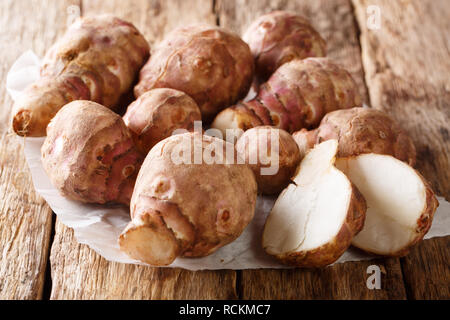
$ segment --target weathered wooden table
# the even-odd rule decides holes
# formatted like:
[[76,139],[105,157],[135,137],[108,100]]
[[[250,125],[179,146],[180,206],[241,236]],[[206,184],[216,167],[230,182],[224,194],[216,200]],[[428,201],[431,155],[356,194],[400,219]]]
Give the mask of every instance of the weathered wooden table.
[[[395,299],[450,298],[450,236],[423,241],[406,257],[340,264],[320,270],[232,270],[192,272],[179,269],[162,269],[107,262],[88,247],[77,243],[71,230],[60,223],[43,199],[35,193],[24,157],[21,139],[12,134],[9,125],[11,102],[5,91],[6,74],[12,63],[24,50],[31,49],[42,56],[46,50],[65,30],[67,24],[79,10],[82,15],[110,12],[133,22],[152,44],[162,39],[165,34],[176,26],[199,22],[221,25],[241,33],[256,16],[274,9],[290,9],[307,16],[327,41],[329,55],[350,70],[357,81],[366,102],[375,108],[385,110],[399,121],[412,137],[418,150],[418,169],[432,184],[435,191],[450,201],[450,1],[446,0],[360,0],[170,0],[107,0],[1,0],[0,5],[0,263],[0,299],[234,299]],[[367,266],[377,264],[382,270],[382,289],[370,291],[366,286]],[[381,15],[380,28],[376,30],[376,10],[369,5],[377,5]]]

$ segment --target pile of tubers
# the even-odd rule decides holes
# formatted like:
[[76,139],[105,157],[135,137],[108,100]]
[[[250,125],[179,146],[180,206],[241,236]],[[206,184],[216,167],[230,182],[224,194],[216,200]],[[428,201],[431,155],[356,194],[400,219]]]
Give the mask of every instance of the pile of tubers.
[[[51,181],[63,196],[76,201],[101,204],[119,203],[130,207],[131,221],[118,240],[120,249],[133,258],[155,266],[169,265],[178,257],[200,257],[209,255],[238,238],[253,218],[258,194],[278,196],[265,224],[261,237],[263,250],[283,263],[298,267],[321,267],[334,263],[350,245],[371,253],[386,256],[401,256],[422,239],[430,227],[438,203],[428,183],[414,168],[416,153],[413,142],[394,120],[381,111],[363,107],[357,86],[350,73],[327,57],[325,41],[306,19],[294,13],[275,11],[259,18],[246,30],[243,41],[237,34],[217,26],[195,25],[175,29],[152,51],[141,33],[130,23],[109,15],[80,18],[47,53],[41,69],[41,79],[29,86],[13,107],[12,128],[20,136],[47,136],[40,152],[43,166]],[[122,116],[114,112],[121,109],[124,96],[134,91],[136,99]],[[249,101],[242,101],[253,84],[259,87],[256,97]]]

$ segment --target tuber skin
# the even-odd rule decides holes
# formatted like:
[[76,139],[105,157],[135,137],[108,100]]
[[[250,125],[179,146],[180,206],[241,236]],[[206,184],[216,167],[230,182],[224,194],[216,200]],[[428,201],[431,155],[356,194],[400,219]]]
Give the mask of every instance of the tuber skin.
[[243,36],[243,40],[248,43],[255,60],[255,72],[258,79],[264,81],[268,79],[281,65],[295,59],[304,59],[310,57],[322,57],[326,56],[326,44],[324,40],[305,18],[294,13],[283,11],[275,11],[258,18],[251,24]]
[[143,157],[136,148],[130,133],[120,116],[104,106],[91,101],[78,100],[65,105],[53,118],[47,128],[47,135],[41,150],[41,154],[43,166],[52,183],[64,197],[86,203],[118,203],[129,205],[135,182]]
[[154,145],[160,141],[172,135],[176,129],[184,129],[192,131],[194,127],[194,121],[201,121],[201,113],[199,108],[193,99],[186,94],[177,90],[166,88],[158,88],[149,91],[140,96],[136,101],[129,105],[123,119],[125,123],[130,130],[137,146],[141,153],[147,154]]
[[[283,130],[267,126],[256,127],[246,131],[238,140],[235,146],[238,153],[245,161],[253,171],[258,185],[258,190],[263,194],[271,195],[280,193],[289,183],[292,176],[294,174],[301,159],[299,150],[297,144],[290,134]],[[275,174],[263,175],[261,171],[263,167],[270,167],[272,166],[278,166],[278,170]],[[277,161],[272,155],[271,134],[278,138],[278,150],[272,150],[276,153]],[[269,164],[262,164],[261,157],[267,156],[266,162],[269,159]],[[251,163],[254,158],[257,163]],[[263,144],[265,144],[265,148],[260,148]],[[267,152],[261,151],[266,149]]]
[[248,102],[241,102],[234,106],[228,108],[219,113],[211,126],[224,132],[228,129],[238,129],[247,130],[256,126],[267,125],[276,127],[292,133],[303,128],[311,128],[317,126],[326,113],[339,109],[345,109],[360,106],[362,102],[356,84],[348,72],[332,62],[327,58],[309,58],[302,60],[297,59],[284,64],[273,74],[267,82],[261,85],[260,90],[256,98]]
[[61,107],[74,100],[89,100],[97,102],[109,108],[115,108],[121,96],[129,91],[140,69],[149,56],[149,46],[145,39],[132,24],[110,15],[99,16],[82,18],[70,26],[65,35],[50,48],[45,57],[41,69],[41,79],[29,86],[19,100],[14,104],[12,125],[13,129],[18,135],[27,136],[44,136],[49,122]]
[[[134,259],[156,266],[172,264],[176,257],[200,257],[208,255],[237,238],[253,218],[257,194],[257,186],[253,173],[247,165],[225,160],[224,164],[216,163],[194,163],[196,144],[203,155],[206,150],[216,150],[215,154],[224,153],[227,148],[234,151],[234,145],[219,139],[195,132],[175,135],[165,139],[153,147],[148,154],[138,175],[130,207],[131,221],[119,238],[120,249]],[[174,154],[179,154],[180,149],[186,152],[190,159],[185,163],[174,162]]]
[[304,129],[294,133],[293,136],[299,147],[300,151],[302,157],[316,144],[329,139],[337,139],[339,142],[338,157],[348,157],[366,153],[373,153],[390,155],[409,164],[414,167],[416,160],[416,152],[415,147],[411,139],[403,129],[390,117],[382,111],[370,108],[352,108],[350,109],[333,111],[326,115],[322,120],[319,127],[314,130],[308,131]]
[[192,25],[185,27],[179,28],[170,33],[155,50],[152,56],[140,72],[140,80],[134,90],[136,98],[153,88],[173,88],[184,92],[194,99],[202,112],[203,121],[210,121],[221,110],[235,103],[240,99],[244,98],[250,88],[254,71],[254,61],[248,45],[235,34],[222,28],[205,25]]

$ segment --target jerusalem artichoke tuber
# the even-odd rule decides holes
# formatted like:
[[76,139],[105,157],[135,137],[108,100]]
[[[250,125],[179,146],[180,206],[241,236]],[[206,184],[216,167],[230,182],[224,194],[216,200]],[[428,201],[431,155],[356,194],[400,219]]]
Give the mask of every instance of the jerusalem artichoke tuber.
[[413,246],[421,241],[431,226],[434,214],[439,204],[429,185],[419,173],[407,164],[389,155],[382,155],[370,153],[346,158],[341,158],[336,161],[336,167],[346,174],[356,186],[367,201],[367,209],[365,225],[361,232],[353,238],[352,245],[368,252],[386,256],[405,256]]
[[258,190],[264,194],[276,194],[282,191],[288,184],[300,161],[300,153],[295,141],[290,134],[283,130],[267,126],[256,127],[246,131],[238,140],[235,146],[237,151],[253,171],[258,185]]
[[365,153],[373,153],[391,155],[400,160],[407,162],[409,165],[414,166],[416,158],[416,151],[413,142],[404,130],[390,117],[385,113],[376,109],[366,108],[351,108],[353,109],[339,110],[331,112],[324,117],[317,129],[310,131],[303,129],[293,134],[303,157],[306,152],[316,144],[329,139],[337,139],[339,142],[338,153],[338,157],[345,157],[354,156]]
[[[138,176],[130,207],[132,220],[119,238],[120,248],[133,258],[154,265],[169,265],[177,256],[199,257],[208,255],[237,238],[253,218],[257,193],[257,185],[252,172],[247,165],[231,162],[225,155],[228,150],[235,150],[233,145],[220,139],[194,132],[172,136],[160,142],[151,149],[144,162]],[[196,163],[197,155],[200,161]]]
[[291,265],[299,267],[323,267],[336,261],[350,245],[353,238],[363,227],[366,209],[366,202],[357,189],[344,174],[334,166],[337,144],[337,140],[329,140],[318,145],[309,152],[302,161],[292,183],[279,196],[266,221],[263,233],[263,246],[267,253],[274,256],[282,262]]
[[125,123],[131,131],[137,147],[143,154],[147,154],[150,149],[157,143],[173,134],[176,129],[183,129],[192,130],[194,127],[194,121],[201,121],[201,114],[197,105],[193,99],[181,91],[165,88],[157,88],[149,91],[140,96],[138,99],[128,106],[126,113],[123,118]]
[[226,109],[217,115],[212,126],[224,132],[228,129],[240,128],[244,130],[261,125],[269,125],[283,129],[291,133],[302,128],[310,128],[318,125],[325,114],[333,110],[350,108],[361,105],[361,100],[357,86],[349,73],[326,58],[309,58],[302,60],[296,60],[283,64],[270,78],[267,82],[262,85],[256,98],[248,102],[241,102],[234,106]]
[[122,203],[128,205],[130,200],[137,174],[144,157],[136,149],[130,133],[120,116],[109,109],[92,101],[76,100],[62,107],[47,127],[47,136],[41,150],[42,164],[53,185],[67,198],[88,203],[97,203],[101,204],[113,202]]
[[152,88],[173,88],[184,92],[194,99],[201,109],[203,121],[209,121],[222,109],[245,97],[250,87],[254,70],[253,58],[248,45],[235,34],[222,28],[204,25],[193,25],[186,27],[178,28],[169,34],[159,45],[147,63],[140,72],[140,80],[135,89],[136,98]]
[[294,13],[283,11],[275,11],[262,16],[253,22],[244,34],[243,38],[249,45],[255,60],[256,74],[259,79],[265,81],[283,64],[295,59],[303,59],[309,57],[322,57],[326,55],[326,47],[325,42],[320,35],[310,24],[305,18]]
[[118,102],[120,97],[129,90],[139,70],[149,56],[149,46],[145,39],[133,25],[110,15],[99,15],[101,16],[82,18],[69,27],[65,35],[49,49],[44,59],[41,71],[42,78],[28,87],[18,101],[14,104],[12,125],[15,132],[23,136],[44,136],[47,125],[59,109],[66,104],[75,100],[91,100],[113,109]]

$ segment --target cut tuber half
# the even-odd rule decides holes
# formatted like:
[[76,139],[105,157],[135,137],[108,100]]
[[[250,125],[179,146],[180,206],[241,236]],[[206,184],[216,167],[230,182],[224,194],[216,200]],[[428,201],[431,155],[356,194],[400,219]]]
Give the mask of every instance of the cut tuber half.
[[350,245],[353,236],[361,230],[364,222],[366,207],[365,201],[359,192],[345,175],[334,166],[335,157],[338,145],[337,140],[329,140],[318,145],[307,154],[301,163],[292,183],[281,193],[266,221],[263,236],[263,246],[267,253],[274,256],[284,263],[300,267],[323,267],[336,261]]
[[391,156],[370,153],[348,158],[337,159],[336,166],[347,175],[360,191],[366,200],[368,206],[364,228],[352,241],[352,245],[371,253],[388,256],[405,256],[411,247],[422,239],[431,226],[433,216],[438,204],[433,192],[422,176],[415,170],[407,164]]

